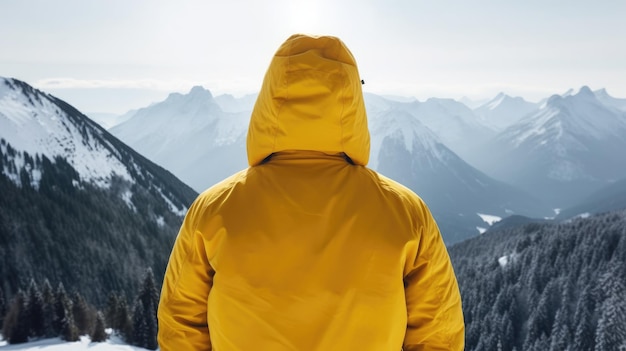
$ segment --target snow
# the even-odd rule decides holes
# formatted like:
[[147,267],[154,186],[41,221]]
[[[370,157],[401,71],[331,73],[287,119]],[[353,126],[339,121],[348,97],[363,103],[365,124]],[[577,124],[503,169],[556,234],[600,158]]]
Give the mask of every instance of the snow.
[[131,191],[130,190],[126,190],[125,192],[121,194],[121,197],[122,199],[130,209],[136,212],[136,208],[134,204],[132,202],[132,197],[133,195]]
[[498,257],[498,262],[501,267],[505,267],[508,264],[509,260],[509,256],[503,256],[499,258]]
[[[534,136],[546,134],[546,128],[545,126],[549,121],[560,113],[560,109],[554,108],[547,108],[542,110],[541,110],[533,117],[532,122],[525,121],[523,125],[521,126],[517,124],[512,126],[511,128],[516,131],[516,137],[513,141],[513,145],[517,147],[519,146],[527,140]],[[556,135],[555,139],[559,139],[562,134],[562,124],[558,121],[552,125],[551,131],[556,127]]]
[[498,262],[501,268],[503,268],[510,263],[515,261],[518,258],[519,254],[520,253],[513,253],[509,255],[505,255],[498,258]]
[[162,228],[163,226],[164,228],[165,222],[165,221],[163,217],[161,216],[157,216],[156,221],[157,225]]
[[578,218],[585,219],[589,217],[590,217],[591,214],[588,212],[584,212],[586,213],[582,213],[575,216],[574,218]]
[[[51,100],[49,96],[39,92],[33,94],[25,93],[18,88],[11,85],[12,81],[0,77],[0,124],[1,135],[14,149],[27,152],[33,157],[37,154],[44,155],[52,161],[57,155],[65,158],[79,174],[82,181],[91,182],[101,187],[109,187],[111,176],[116,175],[131,182],[131,177],[123,163],[105,147],[97,141],[94,135],[94,128],[85,128],[81,131],[61,109]],[[32,178],[38,180],[37,175]]]
[[526,115],[538,109],[538,104],[529,102],[520,97],[512,97],[500,92],[496,97],[484,104],[478,107],[473,110],[481,122],[496,131],[501,131],[518,121]]
[[493,215],[478,213],[476,214],[480,217],[481,217],[482,220],[490,226],[499,221],[502,219],[501,217]]
[[0,346],[3,351],[82,351],[86,350],[95,351],[142,351],[147,349],[134,346],[127,345],[116,336],[111,336],[106,342],[98,343],[92,343],[89,337],[83,335],[78,342],[66,342],[58,338],[43,339],[20,344],[7,344],[6,341],[0,341]]
[[552,220],[556,218],[556,216],[558,216],[560,214],[561,210],[560,208],[554,208],[553,210],[555,214],[554,216],[550,217],[548,216],[543,218],[545,219]]
[[157,189],[163,199],[167,204],[172,212],[177,215],[183,217],[185,216],[188,209],[184,206],[180,209],[166,196],[165,196],[160,188]]
[[482,234],[486,232],[487,230],[486,228],[480,227],[477,226],[476,229],[478,230],[479,234]]
[[562,140],[565,136],[565,132],[571,135],[585,135],[600,140],[612,136],[620,137],[626,130],[623,112],[607,106],[590,91],[588,87],[582,87],[577,94],[555,95],[548,99],[538,112],[529,116],[519,123],[512,126],[512,130],[516,131],[514,135],[514,145],[518,146],[535,136],[544,135],[545,138],[552,138],[547,144],[553,144],[557,141],[564,143],[563,147],[568,150],[575,146],[578,150],[579,145],[569,145],[573,140]]
[[385,138],[391,138],[403,142],[405,149],[415,154],[418,152],[429,154],[428,160],[436,159],[445,160],[446,158],[445,151],[442,150],[442,143],[434,133],[414,116],[408,112],[398,109],[391,109],[375,115],[371,117],[369,124],[371,134],[369,167],[376,169],[378,165],[378,156]]

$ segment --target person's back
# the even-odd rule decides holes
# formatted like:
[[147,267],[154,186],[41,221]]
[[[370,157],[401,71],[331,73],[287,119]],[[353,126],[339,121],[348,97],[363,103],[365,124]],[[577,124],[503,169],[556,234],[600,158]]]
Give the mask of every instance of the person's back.
[[426,206],[413,192],[365,167],[369,156],[369,137],[358,73],[352,56],[338,38],[293,36],[278,51],[269,69],[251,119],[248,141],[249,168],[229,178],[200,195],[189,211],[178,237],[167,269],[159,310],[159,342],[162,350],[401,350],[463,350],[463,318],[456,280],[436,224]]

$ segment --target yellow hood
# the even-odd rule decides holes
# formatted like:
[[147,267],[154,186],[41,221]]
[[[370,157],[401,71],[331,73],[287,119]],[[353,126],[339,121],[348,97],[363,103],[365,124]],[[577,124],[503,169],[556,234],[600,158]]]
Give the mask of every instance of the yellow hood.
[[277,51],[268,69],[251,117],[247,138],[248,163],[252,166],[260,164],[267,156],[280,151],[293,150],[319,151],[329,154],[346,153],[356,165],[366,165],[368,161],[370,140],[360,78],[354,57],[341,40],[331,36],[309,36],[297,34],[290,37]]

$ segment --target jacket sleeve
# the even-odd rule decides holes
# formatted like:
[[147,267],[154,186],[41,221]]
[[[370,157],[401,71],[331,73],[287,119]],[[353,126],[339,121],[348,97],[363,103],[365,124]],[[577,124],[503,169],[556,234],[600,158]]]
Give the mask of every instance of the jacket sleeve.
[[158,311],[158,319],[159,323],[158,338],[159,345],[161,351],[200,350],[212,350],[207,320],[207,306],[208,296],[212,285],[214,272],[208,261],[204,246],[204,241],[194,222],[199,217],[197,213],[199,207],[196,202],[189,210],[180,230],[173,248],[165,275]]
[[405,277],[405,294],[408,314],[407,327],[403,348],[404,351],[414,351],[447,350],[460,351],[464,349],[464,321],[460,294],[453,268],[438,228],[428,209],[424,207],[417,253],[410,271]]

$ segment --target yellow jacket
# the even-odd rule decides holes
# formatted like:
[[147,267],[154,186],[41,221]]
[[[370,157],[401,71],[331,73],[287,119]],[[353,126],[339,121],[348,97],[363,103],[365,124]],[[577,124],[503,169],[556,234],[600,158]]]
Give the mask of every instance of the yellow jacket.
[[447,252],[436,224],[423,201],[407,188],[365,167],[369,156],[369,136],[359,74],[352,54],[338,38],[294,35],[280,47],[271,63],[251,117],[247,142],[249,167],[202,193],[190,208],[178,235],[165,276],[159,308],[159,343],[162,351],[206,350],[228,351],[337,350],[379,351],[420,350],[462,350],[464,346],[464,325],[458,286]]

